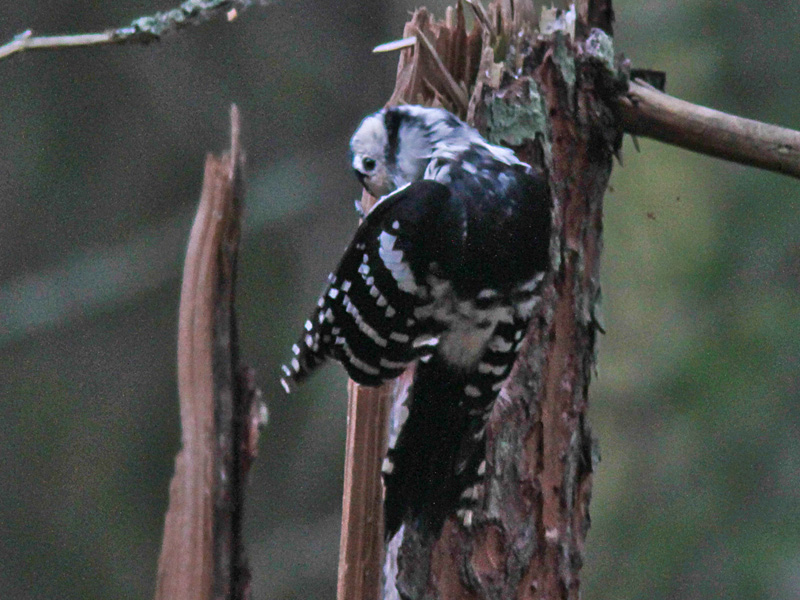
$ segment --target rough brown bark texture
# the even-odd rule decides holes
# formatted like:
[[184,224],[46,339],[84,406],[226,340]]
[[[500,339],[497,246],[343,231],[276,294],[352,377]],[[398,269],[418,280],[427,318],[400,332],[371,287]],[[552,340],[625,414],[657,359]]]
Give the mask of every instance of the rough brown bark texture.
[[[602,247],[602,199],[622,133],[610,106],[616,91],[607,55],[611,40],[592,26],[611,31],[611,3],[579,5],[576,34],[562,13],[545,11],[539,24],[530,2],[494,1],[486,11],[476,6],[476,29],[467,34],[459,8],[449,11],[444,22],[435,22],[426,11],[418,11],[405,29],[405,36],[417,35],[417,45],[402,51],[396,88],[390,103],[402,102],[441,105],[471,120],[491,141],[515,147],[522,158],[549,177],[555,226],[551,248],[554,264],[519,360],[496,404],[489,424],[487,452],[487,496],[468,529],[451,517],[436,540],[427,538],[409,521],[387,548],[384,570],[384,597],[409,599],[534,598],[577,598],[584,540],[589,526],[589,503],[594,452],[586,417],[588,388],[595,357],[595,341],[599,327],[596,312],[600,297],[599,260]],[[465,109],[459,89],[470,98]]]
[[241,529],[244,488],[249,467],[255,456],[261,405],[251,371],[239,364],[234,302],[236,262],[240,231],[242,155],[238,143],[239,126],[237,110],[232,109],[232,140],[230,152],[222,157],[208,156],[200,203],[188,244],[181,295],[178,341],[178,377],[183,446],[177,457],[166,518],[155,595],[156,600],[246,599],[249,595],[249,574],[244,553]]

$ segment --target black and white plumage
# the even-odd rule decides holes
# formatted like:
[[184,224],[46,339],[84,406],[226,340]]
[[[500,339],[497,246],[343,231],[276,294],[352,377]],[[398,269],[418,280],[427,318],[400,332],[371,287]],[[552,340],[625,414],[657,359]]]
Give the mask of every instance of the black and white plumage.
[[482,494],[482,480],[485,470],[485,425],[494,402],[513,365],[538,295],[538,284],[548,268],[551,220],[549,192],[546,183],[508,149],[489,144],[473,129],[443,109],[403,106],[385,109],[365,119],[352,138],[353,168],[367,191],[382,198],[360,224],[293,352],[295,356],[284,369],[283,385],[288,391],[329,357],[341,362],[352,379],[363,385],[375,386],[402,373],[410,363],[419,360],[407,403],[407,417],[384,463],[386,534],[392,536],[406,518],[418,519],[436,532],[449,515],[457,511],[467,525]]

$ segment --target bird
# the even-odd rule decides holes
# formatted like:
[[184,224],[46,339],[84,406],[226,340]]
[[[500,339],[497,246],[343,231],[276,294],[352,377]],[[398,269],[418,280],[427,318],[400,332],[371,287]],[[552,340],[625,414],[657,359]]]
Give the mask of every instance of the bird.
[[353,171],[363,187],[379,200],[364,217],[332,274],[284,369],[281,384],[290,393],[329,358],[340,362],[352,380],[364,386],[377,386],[400,375],[414,363],[414,378],[401,413],[404,419],[383,463],[385,537],[390,540],[407,521],[437,536],[447,518],[454,514],[467,527],[485,495],[487,420],[520,349],[550,263],[552,204],[546,177],[521,161],[511,149],[489,143],[477,130],[443,108],[403,105],[385,108],[364,118],[350,140]]

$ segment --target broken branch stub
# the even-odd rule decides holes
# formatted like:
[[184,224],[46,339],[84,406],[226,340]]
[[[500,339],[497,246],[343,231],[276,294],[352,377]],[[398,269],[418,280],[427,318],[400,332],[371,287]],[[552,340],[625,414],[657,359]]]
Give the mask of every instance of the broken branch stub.
[[164,529],[155,596],[156,600],[192,600],[218,598],[241,600],[249,597],[249,577],[241,531],[244,488],[250,464],[255,457],[256,439],[264,410],[250,370],[240,365],[234,307],[236,264],[240,231],[243,156],[240,148],[238,111],[233,106],[231,151],[222,157],[207,156],[200,203],[188,243],[180,301],[178,343],[178,381],[182,435],[182,447],[176,459]]

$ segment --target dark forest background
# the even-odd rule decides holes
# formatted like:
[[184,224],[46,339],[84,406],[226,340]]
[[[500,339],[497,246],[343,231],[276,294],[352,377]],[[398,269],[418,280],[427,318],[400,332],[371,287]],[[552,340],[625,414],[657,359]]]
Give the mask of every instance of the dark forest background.
[[[393,89],[397,56],[370,54],[372,46],[399,37],[413,2],[301,0],[251,8],[230,24],[221,18],[149,45],[25,53],[0,62],[0,594],[8,600],[146,598],[152,596],[169,481],[179,440],[174,354],[182,254],[199,192],[205,152],[227,146],[229,104],[236,101],[243,115],[249,186],[238,298],[244,356],[257,372],[272,415],[252,474],[246,523],[256,599],[334,598],[345,427],[345,379],[341,368],[328,368],[298,395],[285,397],[278,383],[278,370],[357,221],[352,202],[360,193],[348,167],[347,140],[362,116],[380,107]],[[607,333],[600,342],[599,373],[590,392],[592,425],[603,453],[595,481],[582,596],[591,599],[797,598],[800,594],[800,210],[798,182],[643,140],[638,154],[628,138],[606,199],[603,303]],[[667,71],[669,93],[754,119],[800,129],[800,7],[795,0],[776,0],[768,6],[746,1],[688,0],[681,2],[618,0],[616,46],[638,65]],[[0,41],[29,28],[44,34],[102,30],[173,5],[166,0],[24,1],[0,3]],[[426,3],[440,15],[443,1]]]

